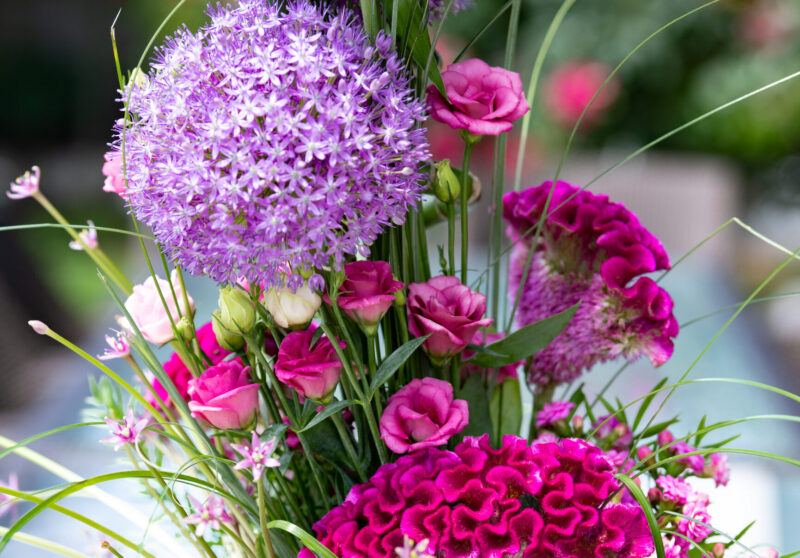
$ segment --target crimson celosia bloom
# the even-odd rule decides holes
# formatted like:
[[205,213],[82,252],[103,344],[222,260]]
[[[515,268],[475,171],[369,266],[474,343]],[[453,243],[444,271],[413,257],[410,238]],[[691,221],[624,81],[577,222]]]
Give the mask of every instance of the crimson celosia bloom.
[[[415,541],[428,540],[428,553],[442,558],[483,557],[557,558],[567,556],[645,558],[655,550],[643,511],[636,505],[602,503],[619,488],[610,462],[599,448],[578,440],[528,446],[525,440],[514,436],[506,436],[500,449],[492,449],[485,434],[480,438],[467,438],[452,452],[430,448],[402,457],[395,462],[381,466],[369,482],[354,487],[343,504],[333,509],[314,526],[318,539],[338,556],[345,558],[390,558],[407,537]],[[300,553],[301,558],[312,556],[305,550]]]
[[281,285],[281,270],[288,266],[294,271],[288,285],[294,289],[302,283],[301,272],[332,264],[340,269],[347,256],[369,254],[369,247],[386,227],[404,223],[406,213],[420,198],[424,176],[420,166],[429,157],[424,129],[419,127],[426,108],[415,96],[404,61],[389,51],[392,41],[382,34],[373,45],[353,11],[320,9],[307,0],[240,0],[235,7],[224,4],[208,8],[211,21],[196,33],[181,28],[157,52],[149,77],[134,80],[124,94],[131,117],[124,130],[119,122],[114,152],[121,151],[124,134],[128,196],[133,215],[150,226],[165,252],[190,272],[233,284],[239,277],[271,287]]
[[[656,367],[667,361],[673,353],[673,338],[678,334],[678,324],[672,313],[673,303],[668,293],[645,274],[670,268],[669,258],[658,239],[641,225],[636,216],[619,203],[610,202],[607,196],[595,194],[561,181],[554,184],[550,182],[519,192],[510,192],[504,196],[504,217],[509,224],[509,233],[516,244],[512,255],[510,281],[512,297],[517,293],[530,251],[535,250],[516,316],[520,327],[562,311],[580,301],[580,307],[564,331],[543,350],[534,355],[529,373],[531,383],[541,386],[571,381],[595,364],[622,356],[633,359],[645,354]],[[537,247],[531,246],[534,232],[552,188],[552,196]]]

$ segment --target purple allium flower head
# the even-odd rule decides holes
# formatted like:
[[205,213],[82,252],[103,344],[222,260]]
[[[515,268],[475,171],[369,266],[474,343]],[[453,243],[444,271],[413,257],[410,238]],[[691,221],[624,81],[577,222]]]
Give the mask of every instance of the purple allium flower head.
[[[395,548],[404,546],[405,536],[415,541],[428,540],[428,553],[438,556],[522,557],[527,558],[567,556],[645,558],[655,550],[643,511],[639,506],[605,502],[619,487],[609,460],[600,449],[581,440],[572,440],[528,446],[524,439],[506,435],[499,449],[490,447],[488,434],[478,438],[467,438],[452,451],[428,448],[401,457],[395,462],[381,466],[368,482],[354,487],[342,505],[333,509],[314,526],[318,539],[339,557],[395,558]],[[307,552],[300,552],[303,558],[312,556]]]
[[194,34],[184,27],[158,48],[148,79],[134,80],[122,97],[130,96],[130,123],[117,123],[115,151],[121,151],[124,131],[128,201],[134,216],[151,227],[166,253],[189,271],[231,284],[239,277],[271,287],[282,284],[284,270],[290,269],[289,285],[301,285],[300,273],[330,265],[340,270],[346,256],[369,254],[369,247],[386,227],[403,223],[407,212],[420,198],[424,176],[419,165],[430,157],[423,127],[426,107],[415,97],[401,59],[373,46],[350,10],[333,13],[306,1],[242,0],[236,6],[209,7],[210,22]]
[[[429,0],[429,4],[431,19],[441,19],[445,12],[449,0]],[[473,0],[453,0],[447,15],[452,15],[460,11],[474,6]]]
[[234,467],[235,470],[250,468],[255,481],[259,480],[263,473],[265,468],[274,468],[280,466],[280,462],[271,456],[277,444],[277,440],[273,438],[264,443],[260,442],[258,434],[254,431],[252,434],[251,444],[231,444],[231,447],[237,451],[244,459],[240,460]]
[[[554,184],[550,182],[519,192],[510,192],[504,196],[504,217],[509,224],[509,234],[516,243],[511,259],[510,290],[514,297],[519,287],[529,254],[533,250],[532,262],[522,293],[517,318],[519,325],[523,326],[562,311],[580,301],[580,307],[564,331],[545,348],[534,356],[529,373],[529,381],[539,387],[571,381],[597,363],[623,356],[632,359],[645,354],[656,367],[669,359],[673,350],[672,338],[678,334],[678,325],[672,313],[673,303],[668,293],[643,274],[670,268],[669,259],[659,240],[642,226],[635,215],[621,204],[610,202],[607,196],[595,194],[561,181]],[[544,210],[552,188],[552,196],[537,247],[531,246],[534,230]]]
[[206,501],[202,504],[190,495],[189,499],[196,512],[185,517],[184,522],[196,525],[195,533],[198,537],[202,537],[208,528],[220,531],[222,523],[232,524],[233,520],[226,511],[225,504],[221,497],[211,494]]
[[546,403],[536,417],[536,427],[541,428],[545,426],[553,424],[559,420],[567,419],[575,405],[573,402],[554,401]]
[[100,440],[103,443],[113,443],[115,452],[127,444],[136,444],[147,426],[150,418],[146,417],[138,419],[134,414],[132,409],[129,409],[126,415],[121,423],[107,417],[104,419],[111,432],[111,436],[107,438]]

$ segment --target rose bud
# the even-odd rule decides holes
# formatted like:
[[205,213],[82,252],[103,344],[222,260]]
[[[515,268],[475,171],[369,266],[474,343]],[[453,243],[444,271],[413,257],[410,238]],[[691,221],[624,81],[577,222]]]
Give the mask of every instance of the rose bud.
[[433,378],[427,377],[422,379],[415,379],[390,397],[386,408],[380,420],[381,437],[389,449],[396,453],[405,453],[446,444],[450,438],[465,428],[469,421],[468,403],[464,400],[454,400],[453,386],[447,382]]
[[305,328],[321,305],[322,301],[321,297],[311,289],[307,281],[295,291],[288,287],[283,287],[279,289],[273,287],[265,294],[265,306],[271,315],[276,324],[284,328]]
[[642,446],[637,449],[637,455],[638,459],[643,461],[649,458],[653,453],[650,447],[646,446]]
[[[148,277],[143,284],[135,285],[132,293],[125,302],[126,309],[146,340],[157,345],[162,345],[174,338],[172,322],[176,323],[181,319],[178,310],[180,306],[180,314],[189,316],[194,313],[194,300],[187,295],[186,299],[179,293],[177,304],[170,283],[164,279],[158,278],[158,289],[152,277]],[[173,284],[177,284],[177,278],[173,269],[171,280]],[[159,288],[167,305],[166,310],[159,294]],[[188,308],[186,303],[188,298]]]
[[442,74],[447,100],[433,84],[427,88],[427,99],[431,109],[432,118],[453,128],[464,130],[474,135],[497,135],[511,130],[514,122],[529,111],[519,74],[497,67],[491,67],[480,59],[472,59],[450,65]]
[[221,289],[218,301],[219,311],[218,321],[220,326],[228,330],[232,333],[243,335],[249,333],[252,329],[255,323],[256,318],[254,305],[249,296],[244,290],[230,286],[226,286]]
[[[314,346],[310,347],[314,333],[314,329],[292,332],[285,337],[280,345],[274,369],[277,379],[281,382],[295,389],[300,396],[324,403],[329,400],[338,383],[343,365],[329,339],[325,336],[320,337]],[[345,347],[344,342],[339,342],[341,348]]]
[[664,430],[658,434],[657,439],[659,446],[664,446],[668,445],[673,442],[674,438],[670,431]]
[[231,331],[222,325],[221,311],[217,310],[211,314],[212,319],[211,323],[214,334],[218,344],[226,350],[234,352],[244,347],[245,342],[243,337],[239,334]]
[[471,341],[478,330],[491,324],[493,320],[484,317],[486,309],[486,296],[474,292],[460,282],[458,278],[450,276],[437,276],[424,283],[410,283],[407,303],[408,323],[409,330],[416,338],[431,334],[422,346],[435,364],[441,364],[455,354],[460,353]]
[[718,542],[713,545],[712,550],[712,551],[714,558],[723,558],[726,549],[724,544]]
[[245,366],[239,358],[233,360],[221,362],[209,368],[198,378],[191,379],[188,383],[188,392],[191,399],[188,404],[193,416],[202,418],[214,427],[221,429],[247,429],[253,423],[258,405],[258,395],[259,385],[253,382],[250,375],[251,367]]
[[357,322],[367,336],[374,335],[380,321],[396,299],[394,293],[403,289],[403,283],[393,278],[389,264],[382,261],[357,261],[345,265],[345,278],[339,289],[336,304],[352,319]]
[[435,177],[433,183],[433,187],[434,193],[439,200],[445,203],[451,202],[458,198],[460,194],[460,182],[451,168],[449,159],[445,159],[435,164]]
[[652,503],[657,503],[661,501],[662,495],[661,491],[657,488],[653,487],[654,488],[650,488],[647,494],[648,500]]

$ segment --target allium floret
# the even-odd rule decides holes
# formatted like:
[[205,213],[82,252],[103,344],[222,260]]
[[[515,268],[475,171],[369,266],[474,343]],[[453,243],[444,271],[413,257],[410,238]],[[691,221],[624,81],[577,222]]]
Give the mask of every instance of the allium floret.
[[[510,291],[514,296],[520,286],[529,255],[533,249],[531,264],[522,292],[516,321],[522,326],[540,320],[581,302],[579,309],[564,331],[545,348],[534,356],[529,372],[529,381],[539,386],[571,381],[597,363],[623,356],[630,359],[645,355],[657,366],[667,361],[673,353],[673,338],[678,334],[678,325],[672,313],[673,303],[669,294],[652,279],[642,275],[670,268],[669,258],[658,239],[640,224],[636,216],[619,203],[610,202],[607,196],[591,193],[559,180],[555,185],[551,182],[519,192],[510,192],[504,196],[503,214],[509,225],[509,234],[515,243],[511,264]],[[532,246],[534,231],[545,207],[552,188],[552,195],[537,246]]]
[[351,11],[332,12],[303,0],[280,3],[273,0],[241,0],[237,6],[209,7],[210,22],[196,33],[181,28],[158,49],[148,79],[137,80],[124,91],[131,117],[126,126],[118,122],[115,151],[121,152],[124,139],[130,209],[136,217],[151,227],[165,252],[190,272],[233,284],[239,276],[268,287],[280,285],[281,266],[292,268],[294,287],[303,282],[299,275],[329,265],[341,268],[347,256],[364,255],[385,227],[404,223],[406,212],[419,201],[424,177],[419,165],[429,157],[424,128],[419,128],[426,108],[416,99],[402,61],[385,48],[392,41],[379,40],[374,47]]
[[[343,504],[333,509],[314,526],[318,539],[339,557],[394,558],[396,548],[402,548],[406,539],[428,541],[427,553],[446,558],[482,556],[487,557],[553,558],[567,556],[645,558],[655,550],[644,514],[639,506],[605,502],[619,487],[611,463],[599,448],[578,439],[528,446],[525,439],[506,435],[499,450],[490,447],[488,434],[478,438],[467,438],[451,452],[429,448],[401,457],[395,462],[381,466],[369,482],[354,487]],[[304,551],[300,557],[312,556]]]

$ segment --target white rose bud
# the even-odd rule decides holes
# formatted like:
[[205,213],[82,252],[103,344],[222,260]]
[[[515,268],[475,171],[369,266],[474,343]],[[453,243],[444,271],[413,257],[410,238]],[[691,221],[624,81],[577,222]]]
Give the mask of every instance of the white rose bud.
[[284,328],[291,328],[302,329],[309,323],[321,305],[322,301],[321,297],[311,289],[310,290],[307,280],[295,293],[291,288],[285,287],[280,289],[272,288],[266,293],[264,303],[276,324]]

